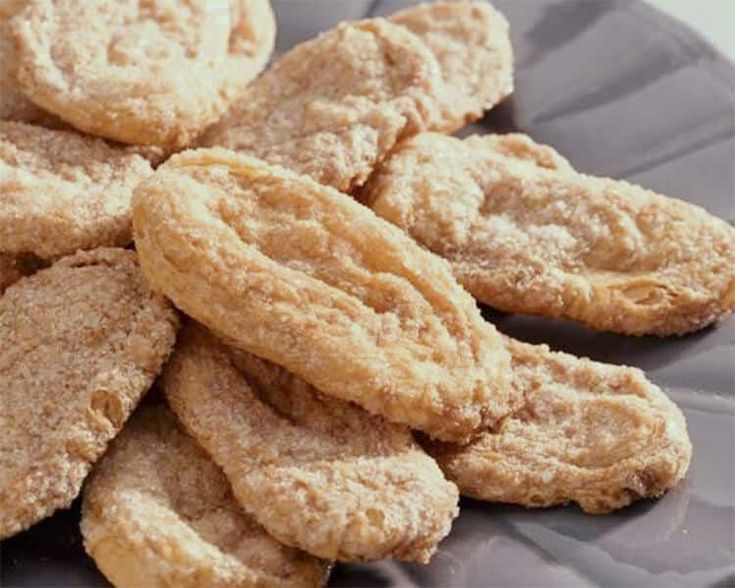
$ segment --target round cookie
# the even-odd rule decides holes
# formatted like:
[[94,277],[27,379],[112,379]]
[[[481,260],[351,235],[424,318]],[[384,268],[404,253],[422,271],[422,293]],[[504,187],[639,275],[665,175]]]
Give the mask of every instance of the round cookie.
[[0,538],[9,537],[73,502],[90,468],[118,432],[143,393],[149,388],[174,344],[177,322],[176,314],[164,297],[151,293],[140,274],[134,252],[118,249],[100,249],[67,257],[8,288],[0,300],[0,468]]
[[131,192],[139,181],[153,172],[152,167],[145,158],[124,148],[112,146],[100,139],[83,136],[71,131],[52,130],[22,123],[0,122],[0,251],[7,253],[33,253],[43,258],[50,258],[100,246],[123,246],[131,241]]
[[329,565],[298,550],[284,546],[271,537],[239,507],[223,474],[191,437],[181,430],[170,411],[162,405],[143,406],[132,418],[93,473],[85,489],[81,525],[86,550],[109,580],[118,588],[159,587],[284,587],[321,586],[326,580]]
[[33,101],[81,130],[123,142],[178,147],[186,146],[206,127],[217,120],[264,66],[273,46],[275,35],[275,21],[268,0],[184,0],[139,2],[135,0],[31,0],[27,8],[13,22],[19,57],[18,78],[24,91]]

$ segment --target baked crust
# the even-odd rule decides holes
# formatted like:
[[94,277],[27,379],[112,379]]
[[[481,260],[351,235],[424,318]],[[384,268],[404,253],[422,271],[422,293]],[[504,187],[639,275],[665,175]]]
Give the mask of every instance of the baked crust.
[[465,447],[426,441],[423,445],[437,460],[448,477],[457,483],[462,494],[483,500],[520,504],[529,507],[546,507],[575,501],[588,513],[601,514],[626,506],[636,499],[658,497],[681,481],[689,466],[692,449],[682,412],[658,387],[649,382],[638,369],[608,365],[552,351],[546,345],[532,345],[506,338],[512,358],[514,385],[523,396],[523,404],[493,431],[487,430]]
[[110,450],[96,467],[85,487],[81,525],[85,548],[106,577],[118,588],[148,588],[178,587],[185,588],[316,587],[325,584],[329,568],[327,564],[296,550],[280,544],[241,509],[232,496],[230,486],[220,470],[194,441],[182,431],[171,412],[163,405],[142,406],[112,444]]
[[125,246],[132,241],[131,202],[133,189],[140,180],[153,173],[150,163],[138,154],[110,145],[101,139],[85,136],[72,131],[52,130],[22,123],[0,121],[0,252],[16,254],[31,253],[46,259],[73,253],[79,249],[90,249],[102,246]]
[[285,369],[240,351],[232,357],[224,346],[199,327],[186,327],[162,379],[162,387],[172,408],[188,431],[224,470],[241,505],[278,540],[326,559],[351,560],[373,560],[390,557],[426,563],[442,538],[447,535],[457,511],[458,489],[445,479],[435,462],[414,442],[409,428],[388,422],[352,404],[323,395]]
[[700,329],[727,316],[735,307],[735,230],[731,225],[684,201],[660,195],[627,182],[590,176],[576,172],[560,154],[521,135],[472,136],[464,141],[436,134],[422,134],[403,143],[372,179],[362,196],[377,214],[402,228],[428,249],[448,259],[459,282],[479,300],[500,310],[576,320],[596,329],[634,335],[679,335]]
[[169,296],[177,306],[231,344],[283,366],[325,393],[356,403],[374,413],[446,440],[466,440],[478,427],[495,422],[510,410],[509,359],[497,330],[482,318],[473,299],[455,282],[447,263],[417,246],[410,238],[347,196],[304,177],[241,154],[211,148],[175,155],[134,192],[135,241],[144,273],[153,287]]
[[174,344],[178,318],[168,301],[148,289],[138,268],[134,252],[117,249],[100,249],[67,257],[8,288],[0,300],[0,388],[4,407],[0,413],[0,537],[4,538],[21,531],[60,508],[68,507],[81,489],[82,481],[154,380]]
[[14,19],[13,26],[18,53],[18,79],[25,94],[38,105],[83,131],[123,142],[177,148],[187,146],[205,128],[216,121],[243,92],[246,86],[265,66],[275,40],[275,21],[268,0],[232,0],[226,3],[202,0],[166,2],[162,1],[107,0],[29,0],[27,8]]

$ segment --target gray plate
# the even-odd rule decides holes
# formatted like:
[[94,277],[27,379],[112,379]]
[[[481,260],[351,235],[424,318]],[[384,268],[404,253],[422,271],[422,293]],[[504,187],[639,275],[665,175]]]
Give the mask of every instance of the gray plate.
[[[572,325],[487,312],[487,317],[506,332],[529,342],[548,342],[552,347],[604,361],[640,366],[684,408],[695,451],[688,479],[660,501],[641,503],[608,516],[586,516],[573,507],[537,511],[465,501],[451,534],[428,566],[388,563],[336,566],[331,583],[335,586],[649,586],[735,586],[735,320],[682,339],[627,338],[595,333]],[[624,0],[496,0],[511,22],[517,62],[517,88],[514,98],[492,112],[474,130],[483,131],[521,129],[555,146],[584,172],[627,178],[656,190],[692,201],[731,221],[735,216],[735,68],[692,32],[640,2]],[[77,505],[2,544],[2,586],[97,586],[106,584],[80,546]],[[342,20],[390,12],[411,2],[344,0],[275,0],[280,25],[279,51]]]

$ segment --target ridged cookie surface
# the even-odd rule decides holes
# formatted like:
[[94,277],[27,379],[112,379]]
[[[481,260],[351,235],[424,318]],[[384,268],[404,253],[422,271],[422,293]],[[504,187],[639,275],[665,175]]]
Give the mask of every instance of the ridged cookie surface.
[[100,249],[67,257],[8,288],[0,300],[0,492],[0,537],[7,537],[26,528],[60,508],[67,507],[78,494],[84,478],[153,381],[174,344],[177,321],[173,308],[162,296],[152,293],[144,282],[133,252],[117,249]]
[[405,28],[382,19],[373,19],[352,23],[345,23],[293,48],[252,84],[228,114],[204,135],[202,145],[221,146],[251,155],[310,176],[320,182],[345,191],[364,182],[375,166],[401,138],[427,128],[437,112],[441,80],[440,69],[432,53],[419,38]]
[[139,155],[97,139],[70,131],[52,130],[28,124],[0,121],[0,252],[20,254],[31,253],[43,258],[51,258],[100,246],[125,246],[132,240],[131,201],[133,188],[143,178],[153,173],[150,163]]
[[402,232],[345,195],[302,176],[243,155],[214,149],[187,152],[173,157],[136,190],[134,200],[135,240],[143,271],[153,287],[169,296],[182,310],[237,347],[282,365],[325,393],[354,402],[393,421],[409,425],[446,440],[466,440],[479,426],[495,422],[510,410],[509,357],[495,328],[483,320],[474,301],[455,281],[446,262],[420,248]]
[[182,147],[190,143],[204,128],[217,120],[265,65],[274,43],[275,23],[268,0],[156,0],[145,2],[134,0],[29,0],[27,8],[16,17],[13,24],[18,50],[18,78],[25,94],[37,104],[83,131],[128,143],[154,144],[169,147]]
[[229,484],[220,470],[188,435],[182,431],[171,412],[162,405],[143,406],[127,423],[125,429],[113,442],[109,451],[96,467],[85,488],[81,525],[86,550],[106,577],[118,588],[206,587],[211,588],[304,588],[322,586],[329,572],[327,564],[279,543],[242,510],[233,498]]
[[448,477],[457,483],[462,494],[483,500],[512,503],[533,507],[545,507],[573,501],[588,513],[603,513],[626,506],[636,499],[657,497],[681,481],[688,468],[692,450],[683,414],[659,388],[648,381],[640,371],[629,367],[608,365],[549,350],[547,346],[531,345],[508,338],[507,345],[512,357],[514,385],[523,398],[522,406],[503,421],[497,429],[481,434],[467,446],[457,446],[429,442],[424,445],[438,461]]
[[461,1],[420,4],[393,14],[389,20],[406,27],[422,39],[435,56],[441,69],[442,81],[439,97],[439,119],[430,125],[433,131],[452,132],[477,119],[511,93],[513,89],[513,57],[508,23],[504,17],[487,2],[471,2]]
[[473,136],[465,140],[429,133],[405,141],[372,179],[363,196],[377,214],[404,229],[422,245],[449,260],[457,278],[479,301],[503,310],[577,320],[596,329],[636,335],[651,334],[662,335],[681,334],[701,328],[726,316],[735,308],[735,230],[731,225],[684,201],[669,198],[629,183],[577,173],[556,151],[520,135]]
[[355,405],[319,394],[316,390],[282,368],[240,351],[232,358],[225,347],[199,327],[186,327],[162,378],[162,386],[170,405],[185,427],[223,469],[240,504],[278,540],[327,559],[352,560],[375,560],[387,557],[426,562],[447,533],[457,512],[458,489],[445,479],[436,463],[415,443],[409,429],[370,414]]

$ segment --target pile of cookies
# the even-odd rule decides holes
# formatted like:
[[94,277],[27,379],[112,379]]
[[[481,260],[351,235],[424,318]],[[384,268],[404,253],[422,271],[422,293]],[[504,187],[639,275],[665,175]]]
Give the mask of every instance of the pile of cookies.
[[388,17],[345,23],[293,48],[262,73],[273,49],[277,24],[267,0],[0,0],[0,439],[0,538],[20,532],[83,495],[81,527],[86,550],[115,586],[319,586],[326,582],[332,562],[387,558],[427,563],[457,515],[459,495],[535,508],[573,502],[589,513],[604,513],[665,492],[685,477],[692,450],[681,411],[637,369],[594,362],[508,338],[481,316],[477,301],[502,310],[578,321],[595,329],[633,335],[680,335],[719,321],[735,308],[735,229],[695,206],[624,182],[581,174],[556,151],[519,134],[455,138],[448,136],[512,93],[512,53],[506,20],[486,2],[420,4]]

